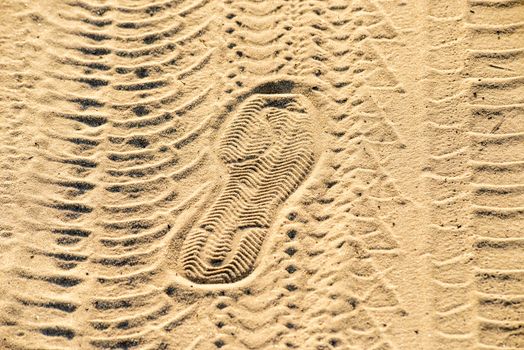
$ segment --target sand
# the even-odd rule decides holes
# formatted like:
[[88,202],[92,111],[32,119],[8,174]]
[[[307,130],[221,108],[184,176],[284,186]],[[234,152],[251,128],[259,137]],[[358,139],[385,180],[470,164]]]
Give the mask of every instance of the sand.
[[0,11],[0,349],[190,349],[507,350],[524,349],[524,2],[519,0],[63,0],[1,0]]

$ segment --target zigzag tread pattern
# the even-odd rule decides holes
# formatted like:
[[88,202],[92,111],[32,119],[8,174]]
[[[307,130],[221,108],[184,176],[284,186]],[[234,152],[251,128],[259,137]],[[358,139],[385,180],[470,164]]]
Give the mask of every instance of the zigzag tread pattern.
[[263,242],[272,223],[275,210],[300,184],[313,165],[313,137],[311,129],[311,114],[296,96],[253,95],[240,109],[225,130],[218,150],[220,159],[224,162],[228,170],[228,179],[221,193],[187,238],[182,248],[181,259],[182,267],[189,279],[206,283],[227,283],[234,282],[246,276],[253,268]]

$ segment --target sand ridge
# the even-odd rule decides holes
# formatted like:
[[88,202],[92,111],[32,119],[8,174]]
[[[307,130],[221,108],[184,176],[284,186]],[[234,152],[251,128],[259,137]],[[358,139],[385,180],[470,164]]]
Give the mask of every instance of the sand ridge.
[[524,58],[523,44],[524,2],[517,0],[326,0],[219,1],[209,0],[100,0],[44,1],[3,0],[0,42],[0,133],[0,282],[0,349],[346,349],[377,350],[410,349],[524,349],[523,318],[523,134]]

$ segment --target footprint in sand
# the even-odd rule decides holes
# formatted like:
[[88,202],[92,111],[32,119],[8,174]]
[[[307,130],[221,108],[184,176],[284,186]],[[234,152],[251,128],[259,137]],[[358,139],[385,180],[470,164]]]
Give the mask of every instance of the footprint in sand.
[[252,96],[244,103],[226,128],[218,149],[218,155],[227,168],[228,178],[221,192],[187,237],[182,248],[181,261],[184,273],[187,278],[198,283],[231,283],[246,277],[254,268],[263,243],[267,236],[278,208],[303,181],[311,169],[314,162],[313,139],[311,128],[311,118],[301,95],[289,94],[270,95],[257,94]]

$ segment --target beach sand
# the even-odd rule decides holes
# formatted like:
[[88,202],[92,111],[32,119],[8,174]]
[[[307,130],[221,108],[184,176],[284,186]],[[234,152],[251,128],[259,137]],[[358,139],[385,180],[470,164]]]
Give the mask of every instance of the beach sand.
[[73,0],[1,0],[0,13],[0,349],[188,349],[509,350],[524,349],[524,1],[515,0]]

